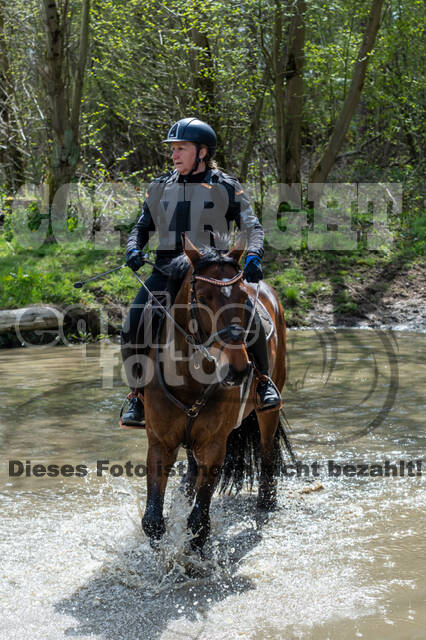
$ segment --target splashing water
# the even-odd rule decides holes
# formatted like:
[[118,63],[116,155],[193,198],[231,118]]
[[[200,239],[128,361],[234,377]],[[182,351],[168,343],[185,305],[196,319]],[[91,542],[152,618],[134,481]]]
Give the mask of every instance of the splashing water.
[[[75,350],[52,349],[41,356],[21,351],[11,364],[9,355],[2,361],[7,382],[0,390],[0,410],[4,418],[0,432],[3,444],[0,493],[0,600],[2,624],[0,638],[58,640],[63,638],[131,640],[220,639],[345,638],[423,638],[426,621],[425,553],[426,497],[424,475],[412,477],[329,477],[324,462],[330,458],[343,464],[422,458],[426,441],[419,358],[422,352],[421,335],[397,336],[400,379],[397,400],[387,420],[377,429],[353,441],[343,441],[346,426],[359,428],[361,419],[371,420],[379,409],[372,396],[362,407],[356,404],[358,389],[376,380],[375,393],[385,394],[387,368],[380,369],[374,378],[366,367],[350,370],[355,386],[349,387],[345,368],[336,365],[326,388],[316,388],[313,366],[305,376],[306,360],[315,349],[317,339],[306,332],[296,335],[298,349],[292,352],[285,411],[292,426],[297,457],[307,464],[317,459],[324,464],[319,478],[290,477],[279,482],[279,509],[263,521],[256,518],[256,494],[244,491],[238,496],[213,496],[210,533],[204,561],[187,551],[190,538],[185,525],[190,508],[179,491],[179,478],[170,478],[165,508],[167,531],[155,552],[139,526],[146,498],[145,479],[96,475],[95,460],[145,462],[146,436],[116,430],[116,414],[124,389],[105,390],[98,383],[102,362],[81,359]],[[86,463],[90,472],[83,478],[7,477],[8,459],[45,463]],[[311,436],[319,421],[325,435],[329,425],[333,438],[314,442]],[[354,359],[342,338],[338,351],[349,363]],[[60,379],[62,393],[50,393]],[[85,386],[78,380],[84,363]],[[19,405],[21,421],[12,420]],[[363,335],[356,334],[362,347]]]

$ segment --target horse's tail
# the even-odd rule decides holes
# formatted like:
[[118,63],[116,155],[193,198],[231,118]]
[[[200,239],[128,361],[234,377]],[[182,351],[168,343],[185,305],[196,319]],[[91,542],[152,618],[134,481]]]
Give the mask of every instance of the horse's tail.
[[[232,431],[228,438],[225,459],[219,482],[219,490],[221,494],[228,489],[230,494],[234,489],[238,493],[246,482],[251,490],[255,479],[259,478],[261,458],[260,429],[255,411],[252,411],[243,421],[240,427]],[[280,419],[274,438],[276,455],[275,466],[275,475],[279,477],[285,470],[285,461],[288,457],[294,464],[295,458],[289,440]]]

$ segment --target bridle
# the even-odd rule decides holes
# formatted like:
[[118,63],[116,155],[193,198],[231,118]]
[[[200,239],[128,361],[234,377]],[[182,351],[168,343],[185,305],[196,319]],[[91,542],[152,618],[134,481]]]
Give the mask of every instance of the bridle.
[[199,343],[207,349],[217,340],[221,340],[223,350],[223,344],[233,340],[237,340],[243,337],[245,333],[244,329],[241,325],[232,323],[210,335],[207,335],[202,324],[200,315],[199,302],[196,294],[195,285],[197,281],[205,282],[214,286],[221,287],[229,287],[241,280],[244,273],[240,270],[237,261],[228,262],[238,269],[237,274],[232,278],[224,280],[220,280],[212,277],[200,275],[194,270],[191,277],[190,302],[190,318],[195,321],[197,328],[195,332]]
[[[200,352],[208,361],[213,362],[217,365],[217,359],[208,349],[218,337],[224,340],[221,336],[225,336],[225,342],[238,339],[242,333],[244,333],[243,342],[245,342],[253,320],[259,293],[259,286],[257,286],[255,301],[249,321],[245,330],[239,325],[235,325],[231,324],[214,334],[207,336],[203,329],[200,319],[198,303],[195,290],[195,285],[196,281],[203,281],[221,287],[231,286],[243,278],[243,274],[236,260],[230,260],[226,262],[236,268],[237,272],[233,279],[225,280],[219,280],[211,277],[200,275],[194,270],[191,277],[190,302],[190,317],[196,321],[197,330],[196,335],[198,342],[195,340],[194,335],[189,334],[173,317],[168,310],[148,288],[138,274],[132,270],[132,272],[142,286],[148,292],[148,298],[154,301],[156,305],[171,322],[174,326],[183,336],[186,342],[196,351]],[[168,273],[149,260],[145,260],[146,263],[151,265],[162,274],[168,276]]]

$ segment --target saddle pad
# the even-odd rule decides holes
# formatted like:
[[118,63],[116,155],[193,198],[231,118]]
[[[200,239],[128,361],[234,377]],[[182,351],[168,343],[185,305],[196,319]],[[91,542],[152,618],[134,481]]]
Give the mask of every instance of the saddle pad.
[[[270,340],[275,330],[273,322],[270,314],[262,302],[258,298],[257,302],[256,309],[261,319],[263,327],[265,331],[267,341]],[[249,295],[250,300],[254,305],[255,300],[254,296]]]
[[[163,313],[156,303],[150,297],[145,304],[141,315],[137,332],[137,342],[148,345],[152,344],[155,339]],[[155,298],[170,311],[170,307],[167,303],[170,297],[160,292],[155,292]]]

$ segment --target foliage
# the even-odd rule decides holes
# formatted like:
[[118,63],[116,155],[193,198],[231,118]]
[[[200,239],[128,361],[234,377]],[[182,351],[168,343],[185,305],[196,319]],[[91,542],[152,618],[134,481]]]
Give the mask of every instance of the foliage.
[[[13,231],[17,213],[11,212],[7,199],[10,188],[6,171],[0,166],[0,307],[11,307],[38,302],[94,304],[99,296],[127,304],[135,289],[134,277],[124,269],[101,283],[94,283],[81,290],[72,288],[72,281],[115,265],[122,257],[119,247],[102,251],[91,243],[107,218],[108,238],[121,233],[122,242],[136,217],[145,191],[139,186],[170,167],[169,151],[162,142],[171,122],[186,115],[196,115],[211,122],[219,135],[218,161],[227,170],[238,173],[254,126],[253,144],[248,150],[248,180],[252,182],[255,208],[258,213],[269,186],[275,183],[278,172],[276,146],[277,74],[289,71],[272,66],[278,24],[281,38],[280,53],[285,59],[295,3],[266,0],[207,0],[203,2],[172,0],[164,4],[153,0],[100,0],[91,6],[90,43],[80,117],[81,157],[73,185],[93,207],[89,230],[83,243],[84,221],[76,204],[69,205],[60,246],[20,249]],[[422,0],[390,0],[386,3],[357,112],[350,124],[344,145],[329,176],[329,182],[365,183],[392,182],[403,185],[403,209],[392,216],[393,252],[420,258],[426,250],[424,196],[424,91],[425,45]],[[333,0],[327,3],[314,0],[306,3],[301,144],[303,197],[309,230],[305,228],[292,268],[282,273],[282,255],[292,255],[290,250],[270,252],[267,276],[278,291],[292,321],[296,324],[317,298],[330,293],[330,288],[348,279],[348,273],[311,281],[300,267],[297,255],[307,255],[315,213],[308,206],[305,186],[312,169],[326,145],[347,93],[371,1]],[[3,91],[7,99],[0,104],[0,150],[11,144],[5,121],[8,112],[13,115],[14,139],[23,162],[22,176],[16,176],[15,184],[25,181],[38,185],[46,179],[53,144],[52,112],[46,91],[46,41],[42,3],[32,0],[0,1],[0,16],[3,20],[3,55],[0,59],[1,77],[7,79]],[[358,232],[357,248],[340,253],[315,251],[312,260],[344,271],[350,265],[372,266],[386,254],[386,246],[373,253],[365,251],[365,238],[371,227],[370,212],[354,212],[351,219],[352,228]],[[57,0],[57,5],[65,11],[67,72],[72,75],[77,63],[82,0]],[[35,237],[43,222],[43,204],[36,200],[27,203],[23,214],[29,230]],[[134,195],[126,199],[117,191],[111,200],[108,189],[133,188]],[[342,312],[354,311],[350,298],[339,300]],[[278,235],[287,230],[279,220]],[[254,116],[256,104],[261,107],[256,121]],[[64,78],[70,92],[71,80]]]

